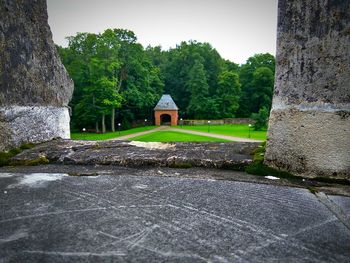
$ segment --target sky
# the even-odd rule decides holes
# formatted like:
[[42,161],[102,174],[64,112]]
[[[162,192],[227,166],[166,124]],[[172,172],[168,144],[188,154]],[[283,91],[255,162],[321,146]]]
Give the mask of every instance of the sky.
[[66,47],[68,43],[65,37],[74,35],[78,32],[100,33],[109,28],[121,28],[133,31],[141,44],[145,47],[149,45],[154,46],[162,45],[163,51],[175,46],[183,41],[195,40],[210,43],[220,54],[224,58],[243,65],[250,56],[259,53],[269,53],[275,56],[276,46],[277,16],[277,0],[47,0],[49,20],[54,42],[59,45]]

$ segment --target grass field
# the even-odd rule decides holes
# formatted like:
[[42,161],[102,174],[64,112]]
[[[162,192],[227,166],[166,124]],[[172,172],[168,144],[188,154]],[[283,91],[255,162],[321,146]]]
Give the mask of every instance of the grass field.
[[229,142],[226,140],[196,135],[182,133],[178,132],[168,131],[158,131],[160,132],[156,132],[132,138],[130,140],[134,141],[151,142],[201,142],[205,141],[214,142]]
[[[232,136],[244,138],[249,138],[249,129],[248,125],[244,124],[237,124],[233,125],[211,125],[210,128],[210,133],[214,133],[219,134]],[[253,128],[250,128],[250,138],[260,140],[266,140],[267,131],[266,130],[262,131],[254,131]],[[197,126],[178,126],[175,128],[180,128],[184,129],[197,131],[204,132],[208,132],[208,125],[199,125]]]
[[[169,132],[163,131],[149,134],[142,136],[136,137],[137,140],[142,141],[166,142],[177,141],[225,141],[225,140],[208,137],[180,133],[178,132]],[[121,131],[119,136],[119,132],[110,132],[103,134],[87,133],[89,132],[81,133],[71,133],[71,138],[75,140],[103,140],[115,138],[122,136],[144,131],[150,130],[157,127],[155,126],[146,126],[144,127],[140,127],[127,130]],[[249,130],[248,125],[239,124],[235,125],[210,125],[210,133],[217,134],[226,135],[244,138],[249,138]],[[208,132],[208,125],[200,125],[198,126],[178,126],[175,128],[198,131],[203,132]],[[254,131],[252,127],[250,130],[250,138],[260,140],[266,140],[266,131]]]
[[146,126],[144,127],[140,127],[122,131],[120,131],[120,136],[118,131],[116,132],[109,132],[104,134],[88,133],[89,132],[81,133],[71,133],[71,138],[74,140],[103,140],[115,138],[121,136],[127,135],[139,132],[150,130],[155,128],[157,126]]

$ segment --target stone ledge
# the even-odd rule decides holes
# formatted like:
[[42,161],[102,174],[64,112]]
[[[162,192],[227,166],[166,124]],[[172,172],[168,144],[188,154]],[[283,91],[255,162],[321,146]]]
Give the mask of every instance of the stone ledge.
[[130,167],[147,166],[169,167],[180,168],[199,167],[222,168],[241,170],[248,164],[252,162],[251,152],[261,143],[236,143],[238,142],[221,143],[143,143],[127,141],[78,141],[60,139],[41,144],[32,149],[26,150],[13,158],[12,160],[18,163],[34,160],[42,157],[46,157],[50,163],[87,165],[91,164],[112,165],[117,165]]

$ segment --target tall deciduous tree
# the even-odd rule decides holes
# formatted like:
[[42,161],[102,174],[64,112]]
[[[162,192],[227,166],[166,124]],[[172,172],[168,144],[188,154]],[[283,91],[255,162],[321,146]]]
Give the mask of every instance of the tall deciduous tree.
[[269,111],[271,107],[274,81],[274,74],[270,68],[266,67],[259,67],[254,71],[253,76],[253,84],[255,88],[255,89],[251,97],[252,105],[252,109],[251,107],[252,112],[258,112],[261,108],[265,108]]
[[[98,130],[102,127],[103,132],[107,129],[115,130],[115,121],[122,122],[124,127],[128,127],[129,123],[137,119],[151,119],[153,115],[153,108],[164,91],[171,95],[180,109],[180,117],[185,118],[195,118],[216,119],[230,117],[249,117],[263,108],[270,109],[272,95],[275,61],[274,57],[269,54],[258,54],[249,58],[245,64],[240,66],[230,61],[223,59],[210,44],[193,41],[183,42],[171,49],[166,51],[162,50],[160,46],[143,48],[137,41],[137,37],[132,31],[120,29],[108,29],[101,34],[81,33],[68,38],[69,42],[68,48],[57,47],[63,62],[74,81],[75,87],[73,98],[70,104],[73,109],[72,126],[79,129],[86,127]],[[110,123],[106,122],[106,118],[110,118]]]
[[[275,69],[275,58],[271,54],[265,53],[267,54],[257,54],[247,60],[246,64],[242,65],[239,71],[241,86],[242,93],[240,98],[239,107],[237,115],[241,117],[249,117],[253,112],[257,113],[261,107],[265,106],[268,110],[271,106],[267,100],[264,101],[267,102],[263,105],[256,105],[256,98],[267,93],[264,91],[267,86],[265,85],[263,89],[258,82],[254,76],[254,72],[259,68],[267,68],[271,71],[269,73],[265,69],[263,73],[269,75],[268,78],[272,77],[272,81],[269,86],[269,88],[272,92],[273,89],[273,80]],[[272,99],[272,93],[269,95]]]
[[221,118],[230,118],[234,117],[239,105],[240,88],[239,77],[237,73],[232,72],[228,71],[223,71],[219,76],[218,86],[217,91],[217,99],[219,103],[220,112]]
[[200,119],[204,119],[208,117],[207,104],[209,92],[209,88],[206,77],[204,67],[200,60],[198,58],[194,64],[189,73],[189,78],[186,84],[187,89],[190,91],[191,95],[190,101],[187,109],[188,115],[194,118]]
[[141,116],[142,118],[150,116],[150,110],[162,94],[164,85],[160,78],[160,71],[158,67],[154,66],[141,45],[137,43],[137,39],[134,33],[128,30],[116,29],[108,29],[101,34],[78,33],[75,37],[69,37],[69,48],[59,48],[62,59],[68,71],[71,75],[75,83],[75,91],[71,105],[73,109],[73,125],[79,129],[86,126],[91,127],[94,121],[96,130],[99,130],[99,123],[102,123],[102,132],[106,131],[106,117],[109,116],[111,121],[110,126],[111,130],[115,131],[115,109],[117,109],[118,116],[118,120],[126,123]]

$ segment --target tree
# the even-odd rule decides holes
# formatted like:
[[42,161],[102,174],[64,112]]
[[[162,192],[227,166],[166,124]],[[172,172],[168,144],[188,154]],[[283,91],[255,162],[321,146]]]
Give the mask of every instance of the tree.
[[90,63],[92,57],[96,55],[96,51],[97,35],[88,33],[78,33],[76,36],[67,38],[69,42],[68,48],[63,48],[59,47],[58,50],[61,57],[62,61],[73,80],[75,85],[73,96],[70,105],[73,110],[73,114],[71,120],[73,129],[80,129],[83,127],[89,127],[96,121],[98,116],[93,105],[93,101],[92,96],[88,97],[86,93],[92,85]]
[[165,61],[166,65],[160,67],[163,72],[165,88],[165,91],[172,96],[179,107],[181,116],[190,117],[189,112],[187,111],[191,98],[191,92],[186,85],[190,77],[190,72],[194,65],[196,60],[200,60],[204,68],[204,73],[208,87],[208,96],[207,94],[208,105],[214,106],[213,111],[207,113],[208,118],[216,117],[221,118],[216,113],[215,106],[217,105],[215,96],[218,83],[218,76],[226,66],[232,66],[225,63],[218,53],[210,44],[193,41],[183,42],[179,45],[165,53],[166,57]]
[[[239,71],[239,75],[241,84],[241,88],[242,92],[239,102],[239,108],[236,114],[241,117],[249,117],[253,112],[257,113],[261,107],[265,107],[270,108],[271,104],[273,85],[274,79],[275,65],[275,61],[274,57],[270,54],[266,53],[267,54],[257,54],[247,60],[246,64],[242,65]],[[261,79],[261,74],[266,74],[266,79],[267,77],[270,81],[268,86],[266,82],[264,83],[259,83],[259,78]],[[269,99],[265,98],[263,103],[256,104],[257,99],[260,95],[269,97]],[[265,68],[259,73],[255,73],[258,68]]]
[[153,65],[152,61],[147,55],[142,46],[137,41],[135,34],[131,31],[120,29],[108,29],[100,34],[79,33],[75,36],[69,38],[69,46],[65,49],[59,47],[59,51],[62,57],[63,62],[75,83],[75,90],[71,104],[73,111],[72,122],[74,126],[80,129],[83,127],[91,127],[93,122],[95,122],[95,130],[99,131],[99,123],[102,123],[102,132],[106,131],[106,117],[110,116],[110,127],[113,132],[115,130],[116,108],[118,116],[120,122],[122,120],[126,123],[141,116],[143,118],[150,114],[150,108],[153,107],[160,95],[162,94],[164,85],[160,77],[160,69]]
[[219,109],[221,110],[220,114],[221,118],[233,118],[239,105],[240,87],[239,78],[238,74],[233,72],[227,71],[223,71],[219,76],[218,87],[216,91],[217,95],[217,99],[219,103]]
[[[80,33],[68,38],[69,42],[68,48],[58,47],[62,61],[75,83],[75,89],[70,105],[73,109],[72,126],[76,129],[95,127],[96,131],[100,130],[101,125],[103,132],[107,129],[115,130],[115,121],[122,122],[124,127],[129,127],[133,120],[153,117],[153,108],[164,91],[171,95],[180,109],[181,118],[194,118],[217,119],[237,116],[242,117],[248,117],[257,112],[264,107],[269,111],[271,104],[275,61],[273,56],[269,54],[258,54],[248,59],[246,64],[241,66],[220,57],[219,53],[208,43],[202,43],[195,41],[182,42],[174,48],[164,52],[160,46],[143,48],[137,41],[137,37],[132,31],[121,29],[108,29],[99,34]],[[110,117],[110,124],[105,120]]]
[[189,104],[187,108],[188,116],[199,119],[204,119],[208,117],[208,112],[206,106],[208,98],[209,92],[209,88],[206,77],[204,67],[200,60],[198,58],[194,64],[189,73],[189,79],[186,84],[187,89],[191,92],[191,98]]
[[254,128],[254,130],[259,130],[266,129],[267,127],[268,120],[269,116],[269,111],[264,107],[260,109],[258,113],[252,113],[252,115],[251,117],[255,122],[253,126]]
[[272,71],[267,67],[259,67],[254,71],[253,76],[253,84],[255,88],[255,89],[251,97],[252,107],[251,106],[252,112],[256,112],[262,108],[267,108],[265,109],[270,110],[272,101],[273,90],[274,80],[274,75]]
[[95,92],[92,93],[96,95],[97,95],[97,99],[96,104],[99,105],[101,116],[102,114],[102,133],[106,132],[105,120],[105,116],[109,114],[112,110],[111,126],[111,130],[115,130],[114,123],[114,110],[115,108],[119,108],[121,105],[122,100],[122,96],[117,92],[116,87],[116,81],[110,80],[106,77],[104,76],[99,79],[98,83],[96,83],[95,88]]

